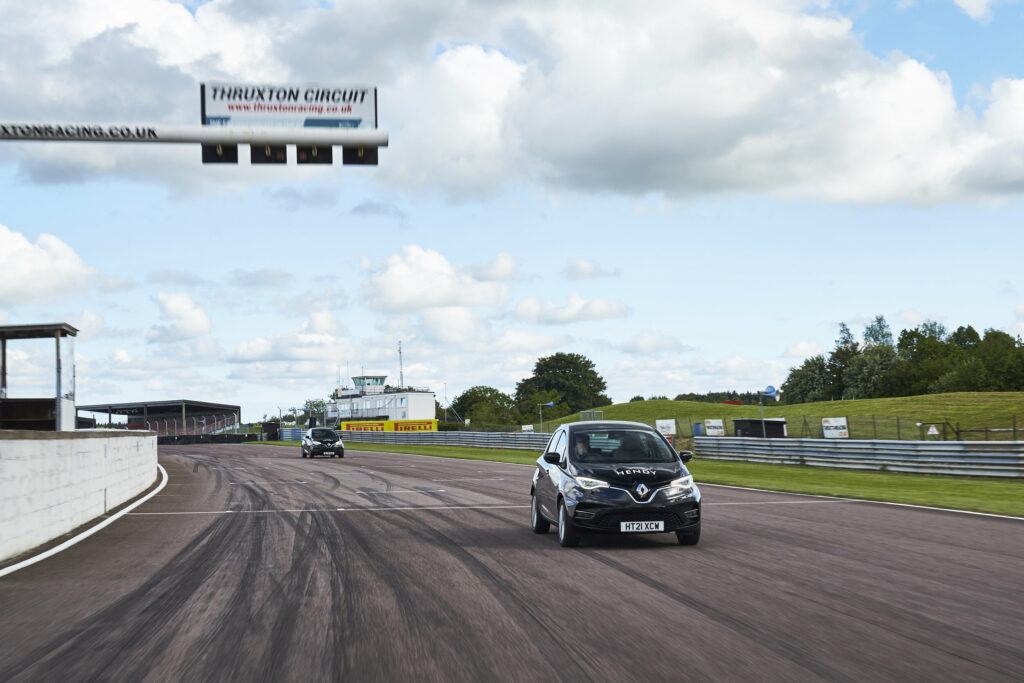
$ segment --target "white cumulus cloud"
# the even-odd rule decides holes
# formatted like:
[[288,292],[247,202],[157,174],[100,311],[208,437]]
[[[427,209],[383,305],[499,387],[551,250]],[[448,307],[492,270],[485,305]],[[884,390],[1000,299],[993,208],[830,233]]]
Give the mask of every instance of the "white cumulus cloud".
[[167,325],[154,325],[146,334],[147,341],[157,343],[173,342],[195,338],[207,334],[213,328],[210,319],[202,308],[186,293],[161,293],[157,294],[156,300],[161,310],[161,318],[167,321]]
[[0,224],[0,303],[8,305],[50,302],[62,296],[80,292],[89,288],[96,274],[94,269],[86,265],[71,247],[53,235],[41,234],[33,244],[22,234]]
[[983,21],[988,20],[991,15],[991,6],[994,0],[954,0],[955,4],[969,16],[974,20]]
[[409,245],[402,248],[401,252],[388,257],[382,265],[370,273],[363,284],[363,292],[369,306],[373,309],[392,312],[404,312],[417,311],[438,307],[477,306],[496,306],[502,304],[507,292],[507,285],[501,283],[481,281],[462,269],[456,268],[439,252],[414,245]]
[[625,303],[603,298],[586,299],[575,293],[569,295],[567,304],[562,305],[536,297],[529,297],[522,300],[516,305],[515,314],[519,319],[530,322],[544,324],[559,324],[590,320],[599,320],[623,317],[629,314],[630,309]]
[[511,280],[516,276],[518,265],[514,257],[507,252],[502,251],[494,259],[488,263],[477,267],[473,269],[473,274],[477,279],[487,281],[506,281]]
[[578,280],[605,277],[618,277],[620,274],[620,269],[602,266],[592,261],[581,259],[570,259],[565,270],[566,276],[570,279]]
[[653,354],[667,352],[678,352],[692,349],[685,346],[674,336],[660,333],[644,332],[634,336],[622,344],[621,349],[627,353],[640,354]]

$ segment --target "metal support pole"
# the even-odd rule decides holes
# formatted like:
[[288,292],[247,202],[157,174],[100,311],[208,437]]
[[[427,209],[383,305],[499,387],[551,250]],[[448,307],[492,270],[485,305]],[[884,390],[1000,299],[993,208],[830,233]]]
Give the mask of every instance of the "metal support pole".
[[897,440],[901,440],[900,418],[898,415],[896,419],[897,433]]
[[1014,441],[1018,440],[1017,439],[1017,432],[1016,415],[1013,415],[1012,418],[1013,440]]
[[765,423],[763,401],[763,397],[759,395],[759,404],[761,413],[762,431],[762,438],[766,438],[766,427]]
[[55,413],[56,419],[55,430],[60,432],[62,424],[61,379],[60,339],[60,331],[55,331],[56,369],[56,386]]
[[0,399],[7,398],[7,375],[6,352],[6,338],[2,338],[0,341]]

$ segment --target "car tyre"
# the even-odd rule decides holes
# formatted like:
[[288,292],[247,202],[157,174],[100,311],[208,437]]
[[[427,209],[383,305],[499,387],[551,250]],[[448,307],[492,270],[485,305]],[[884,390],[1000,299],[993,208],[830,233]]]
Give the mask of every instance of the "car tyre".
[[699,544],[700,534],[700,524],[699,522],[694,530],[677,531],[676,534],[679,544],[686,546],[693,546]]
[[579,545],[580,538],[578,533],[575,528],[564,502],[559,505],[559,515],[558,534],[560,547],[575,547]]
[[306,458],[307,457],[306,452],[303,448],[300,448],[300,453],[302,458]]
[[539,510],[537,498],[535,492],[531,496],[531,527],[533,532],[539,534],[544,534],[548,532],[550,528],[550,523],[545,519],[544,519]]

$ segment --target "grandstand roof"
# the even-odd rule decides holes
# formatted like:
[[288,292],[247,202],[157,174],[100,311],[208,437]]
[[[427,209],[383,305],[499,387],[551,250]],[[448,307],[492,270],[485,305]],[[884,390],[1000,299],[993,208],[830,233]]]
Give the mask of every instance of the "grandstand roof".
[[58,335],[62,337],[71,336],[77,336],[78,329],[67,323],[15,325],[0,326],[0,339],[27,339],[52,338]]
[[115,415],[136,416],[146,416],[150,418],[168,418],[211,415],[220,414],[234,414],[240,417],[241,410],[240,406],[183,399],[175,400],[78,405],[77,410]]

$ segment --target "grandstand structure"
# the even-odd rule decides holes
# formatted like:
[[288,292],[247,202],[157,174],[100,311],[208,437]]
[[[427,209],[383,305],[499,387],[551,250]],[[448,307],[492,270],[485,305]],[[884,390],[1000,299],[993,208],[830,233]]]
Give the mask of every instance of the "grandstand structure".
[[114,427],[114,416],[125,417],[127,422],[117,424],[118,428],[155,431],[158,436],[211,434],[234,430],[240,425],[241,406],[182,399],[175,400],[98,404],[77,406],[77,410],[107,416],[106,427]]

